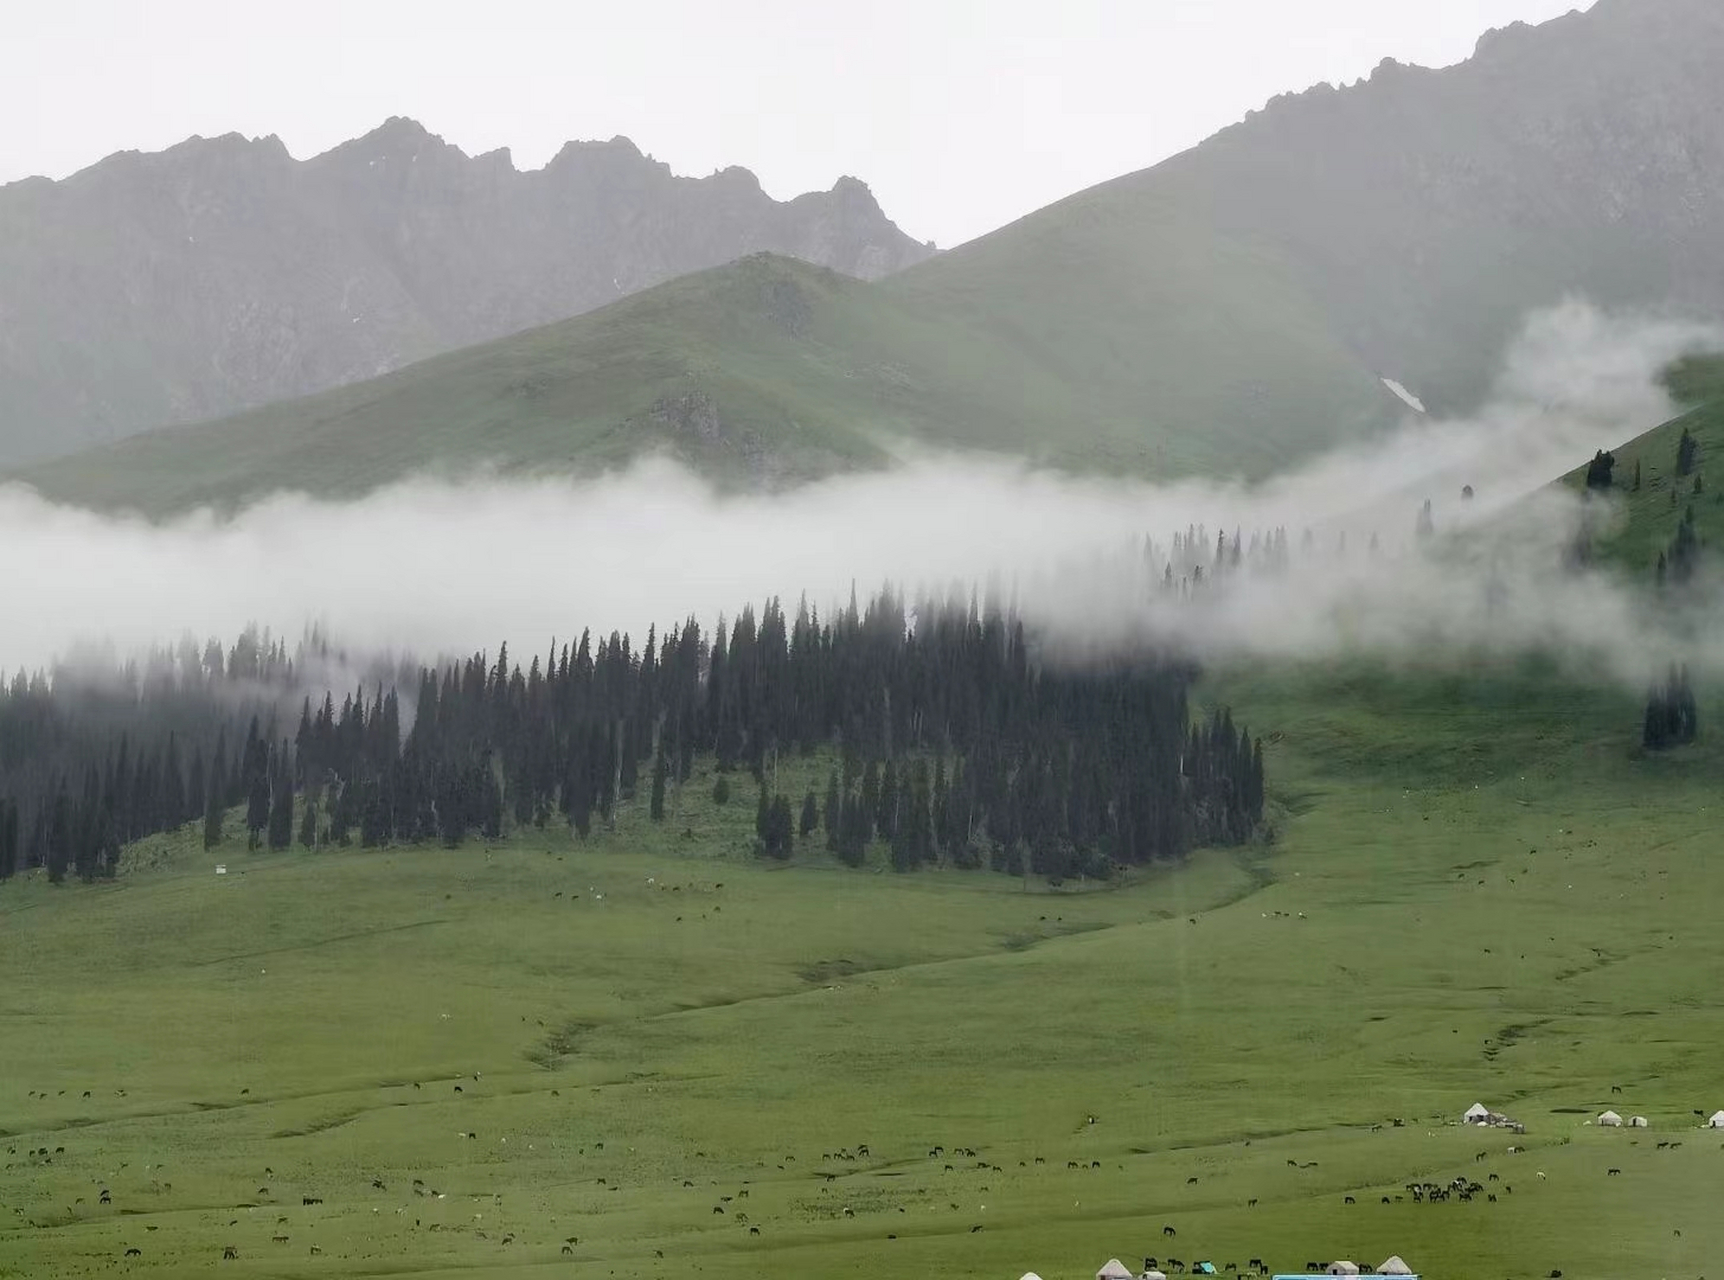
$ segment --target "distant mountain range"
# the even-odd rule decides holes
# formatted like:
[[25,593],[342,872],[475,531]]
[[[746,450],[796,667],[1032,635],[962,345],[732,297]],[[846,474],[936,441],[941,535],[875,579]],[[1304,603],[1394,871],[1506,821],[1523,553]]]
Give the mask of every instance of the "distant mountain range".
[[119,153],[61,182],[31,178],[0,189],[0,464],[62,453],[163,424],[203,419],[381,374],[417,359],[578,314],[679,275],[767,249],[871,279],[924,259],[934,251],[899,231],[855,178],[781,204],[768,197],[750,171],[732,167],[705,179],[680,178],[624,140],[568,144],[543,170],[517,171],[506,150],[470,157],[409,119],[394,118],[369,134],[306,161],[292,159],[279,139],[195,138],[158,154]]
[[1487,392],[1505,346],[1528,312],[1579,293],[1601,304],[1724,319],[1724,5],[1714,0],[1601,0],[1588,12],[1486,35],[1471,61],[1439,71],[1384,64],[1361,84],[1291,95],[1166,163],[1077,194],[985,237],[871,283],[776,257],[756,257],[671,282],[581,318],[460,351],[354,387],[195,428],[159,433],[25,473],[48,492],[93,503],[165,510],[287,487],[349,493],[425,467],[541,470],[601,467],[648,449],[668,451],[735,483],[774,483],[883,460],[906,443],[995,449],[1050,463],[1116,472],[1266,476],[1319,450],[1378,431],[1411,411],[1390,380],[1437,413],[1470,409]]

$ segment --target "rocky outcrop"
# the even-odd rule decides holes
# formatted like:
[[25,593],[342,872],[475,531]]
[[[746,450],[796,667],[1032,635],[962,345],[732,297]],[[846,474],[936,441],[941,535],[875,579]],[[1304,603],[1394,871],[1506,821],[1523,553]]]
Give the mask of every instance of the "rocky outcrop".
[[0,465],[61,453],[161,424],[199,419],[372,376],[421,358],[590,310],[666,279],[759,251],[777,252],[870,279],[898,270],[932,254],[888,220],[863,182],[843,177],[831,190],[774,202],[747,169],[731,168],[702,179],[681,178],[625,140],[569,143],[542,170],[518,171],[505,150],[471,157],[410,120],[395,118],[366,135],[306,161],[293,159],[278,138],[195,138],[159,154],[120,153],[59,183],[33,178],[0,190]]

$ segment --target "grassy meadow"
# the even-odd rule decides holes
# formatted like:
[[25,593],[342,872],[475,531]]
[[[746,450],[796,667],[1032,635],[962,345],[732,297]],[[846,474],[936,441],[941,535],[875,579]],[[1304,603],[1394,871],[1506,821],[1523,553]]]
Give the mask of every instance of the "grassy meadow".
[[[1547,676],[1288,675],[1226,676],[1212,688],[1269,736],[1277,839],[1109,887],[1029,884],[988,873],[845,871],[812,850],[785,867],[751,859],[752,787],[719,808],[700,770],[659,826],[636,804],[584,845],[555,828],[462,848],[221,855],[228,875],[187,835],[133,847],[130,872],[111,885],[0,888],[0,1275],[561,1276],[1088,1276],[1109,1256],[1271,1264],[1402,1255],[1430,1277],[1699,1276],[1724,1250],[1724,1136],[1697,1130],[1694,1111],[1724,1107],[1724,1011],[1713,989],[1724,951],[1714,918],[1724,887],[1711,810],[1721,757],[1708,746],[1642,759],[1633,699],[1577,692]],[[1415,1205],[1404,1184],[1466,1175],[1499,1199]],[[1478,1100],[1525,1121],[1525,1138],[1448,1123]],[[1649,1117],[1648,1131],[1600,1131],[1585,1122],[1605,1106]],[[788,762],[782,790],[824,778],[820,762]]]

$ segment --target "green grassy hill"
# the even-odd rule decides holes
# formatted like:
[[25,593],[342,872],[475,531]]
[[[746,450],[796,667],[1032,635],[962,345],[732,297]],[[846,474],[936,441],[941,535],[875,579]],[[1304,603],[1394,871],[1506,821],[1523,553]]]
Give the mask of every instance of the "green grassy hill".
[[[1269,284],[1267,266],[1217,241],[1213,261],[1190,268],[1232,280],[1237,308],[1209,311],[1201,321],[1179,311],[1174,294],[1195,280],[1157,279],[1148,261],[1120,274],[1117,288],[1091,291],[1111,243],[1100,235],[1080,244],[1086,267],[1063,288],[1059,253],[1037,273],[1013,276],[979,262],[967,275],[997,279],[991,292],[943,284],[949,277],[882,288],[788,259],[763,254],[655,288],[596,313],[420,363],[382,378],[208,424],[151,433],[23,471],[21,477],[50,495],[101,507],[130,506],[158,513],[285,488],[346,496],[424,469],[461,474],[491,462],[512,473],[603,468],[652,450],[668,453],[727,483],[776,484],[856,466],[877,465],[903,443],[997,450],[1073,467],[1183,473],[1243,470],[1259,476],[1369,423],[1372,411],[1388,409],[1388,393],[1314,336],[1320,328],[1293,291]],[[1300,390],[1277,433],[1264,433],[1259,411],[1269,385]]]
[[[1692,1114],[1724,1106],[1715,977],[1724,955],[1712,908],[1724,890],[1707,803],[1724,756],[1711,744],[1643,758],[1635,699],[1516,669],[1422,678],[1359,671],[1227,674],[1213,690],[1269,735],[1279,840],[1101,891],[1054,891],[985,874],[842,871],[816,851],[772,869],[747,857],[750,805],[713,806],[702,770],[658,826],[635,807],[586,845],[531,830],[489,848],[206,855],[187,836],[133,848],[131,872],[112,885],[0,888],[8,1033],[0,1042],[0,1274],[179,1274],[215,1268],[230,1244],[235,1274],[662,1277],[1090,1275],[1109,1256],[1271,1263],[1402,1255],[1430,1276],[1701,1275],[1724,1248],[1724,1225],[1711,1209],[1724,1152]],[[1487,1187],[1470,1203],[1414,1204],[1405,1184],[1461,1177]],[[1525,1121],[1525,1137],[1449,1123],[1480,1099]],[[1602,1131],[1585,1123],[1605,1106],[1650,1118],[1648,1131]]]

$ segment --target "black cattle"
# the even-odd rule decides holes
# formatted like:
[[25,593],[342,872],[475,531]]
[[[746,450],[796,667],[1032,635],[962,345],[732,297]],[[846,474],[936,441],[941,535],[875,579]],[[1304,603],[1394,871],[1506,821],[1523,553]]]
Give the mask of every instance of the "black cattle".
[[714,1206],[712,1212],[716,1215],[722,1215],[726,1212],[722,1206]]
[[1616,1176],[1620,1175],[1621,1171],[1619,1168],[1607,1168],[1607,1176]]
[[572,1255],[573,1249],[571,1245],[565,1243],[561,1247],[561,1253],[564,1255]]
[[752,1226],[748,1229],[751,1236],[760,1236],[760,1230],[758,1226]]
[[1166,1237],[1171,1238],[1177,1235],[1176,1229],[1170,1225],[1165,1225],[1162,1230],[1162,1234]]
[[302,1206],[322,1205],[323,1201],[320,1197],[302,1196]]
[[977,1233],[983,1230],[983,1226],[979,1224],[970,1226],[970,1233]]
[[1248,1208],[1254,1208],[1257,1206],[1258,1202],[1257,1198],[1252,1198],[1247,1201]]
[[1186,1181],[1186,1185],[1194,1185],[1198,1183],[1199,1179],[1195,1176],[1190,1176]]
[[1344,1204],[1348,1205],[1352,1205],[1356,1204],[1355,1197],[1349,1195],[1344,1197]]
[[222,1256],[223,1260],[235,1260],[239,1257],[237,1246],[229,1245],[224,1247]]
[[135,1247],[126,1249],[124,1257],[141,1257],[141,1250]]

